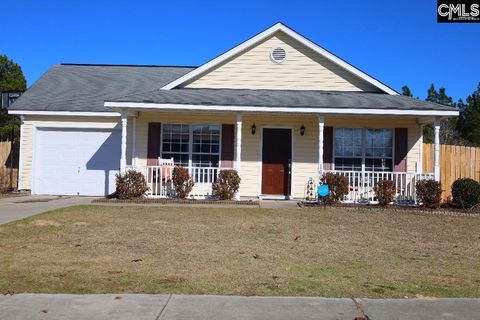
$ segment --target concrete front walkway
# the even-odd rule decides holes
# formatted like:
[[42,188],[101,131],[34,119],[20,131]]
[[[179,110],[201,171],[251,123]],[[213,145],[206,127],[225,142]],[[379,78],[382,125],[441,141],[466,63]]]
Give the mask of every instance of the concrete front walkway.
[[73,196],[69,197],[47,196],[16,196],[18,197],[0,198],[0,224],[2,224],[21,219],[44,212],[58,209],[70,206],[82,204],[90,204],[94,198],[90,197],[83,197]]
[[453,319],[479,319],[480,311],[480,299],[383,299],[379,300],[367,299],[296,297],[260,297],[173,295],[119,294],[90,295],[37,294],[20,294],[11,296],[0,296],[0,319],[18,320],[41,319],[89,319],[93,320],[108,319],[124,320],[128,319],[147,320],[163,319],[167,320],[180,319],[184,320],[251,319],[274,320],[293,319],[346,319],[351,320],[356,319],[403,319],[415,320],[420,319],[430,320]]

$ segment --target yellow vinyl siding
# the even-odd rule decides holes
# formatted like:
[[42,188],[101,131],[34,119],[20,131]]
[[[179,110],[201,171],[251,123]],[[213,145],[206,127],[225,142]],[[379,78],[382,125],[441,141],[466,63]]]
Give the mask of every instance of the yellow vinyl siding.
[[19,173],[19,189],[31,190],[32,166],[32,160],[33,138],[33,127],[29,121],[25,120],[22,126],[21,131],[21,151],[20,149],[21,156],[20,158],[21,162],[19,165],[20,168]]
[[[260,173],[261,159],[260,140],[262,127],[267,126],[293,127],[295,135],[294,142],[295,151],[293,167],[294,173],[294,187],[295,197],[303,197],[303,189],[309,176],[314,175],[317,167],[318,151],[316,147],[318,143],[318,124],[316,116],[298,118],[286,117],[280,117],[269,115],[250,115],[246,114],[243,118],[242,135],[242,161],[240,175],[242,180],[240,190],[241,197],[258,197],[260,190]],[[194,123],[234,124],[236,120],[235,114],[205,115],[192,113],[178,114],[165,113],[161,114],[155,113],[141,113],[137,121],[137,153],[139,166],[145,166],[147,161],[148,122],[196,124]],[[300,139],[299,129],[302,124],[311,129]],[[255,122],[258,131],[255,135],[251,135],[251,126]]]
[[[261,176],[261,151],[260,146],[262,127],[293,127],[294,131],[292,181],[292,194],[294,198],[304,198],[304,190],[309,177],[317,177],[318,167],[318,116],[314,115],[304,117],[257,115],[245,115],[243,119],[242,150],[242,161],[241,172],[242,182],[240,192],[242,196],[254,197],[259,195],[261,188],[260,182]],[[419,129],[415,119],[377,118],[370,118],[326,117],[325,126],[342,127],[371,128],[408,128],[408,142],[407,171],[415,172],[419,158],[420,138]],[[255,122],[257,129],[257,134],[251,135],[251,125]],[[305,135],[301,136],[299,131],[302,124],[306,127]]]
[[[277,127],[294,128],[294,141],[293,146],[294,150],[293,161],[292,189],[294,198],[302,198],[304,194],[304,189],[309,177],[316,177],[318,168],[318,116],[314,115],[296,116],[285,116],[250,114],[244,114],[243,118],[242,135],[241,176],[242,180],[240,191],[241,197],[257,197],[261,191],[261,147],[262,127]],[[342,117],[326,117],[326,126],[343,127],[378,128],[408,128],[408,148],[407,171],[415,171],[419,156],[419,130],[415,119],[379,118],[358,117],[354,118]],[[235,123],[235,114],[208,115],[192,113],[175,114],[167,113],[141,113],[137,121],[137,145],[138,165],[146,166],[148,133],[148,122],[175,123],[187,123],[191,124],[198,123]],[[258,130],[255,135],[251,135],[251,127],[254,122]],[[306,127],[305,135],[301,136],[299,130],[302,124]]]
[[[252,197],[258,196],[261,191],[261,148],[262,128],[268,127],[293,128],[293,141],[292,186],[292,195],[296,198],[303,198],[305,185],[311,175],[315,177],[318,167],[318,148],[314,147],[318,145],[318,121],[316,116],[295,117],[260,115],[245,115],[243,120],[242,149],[242,157],[241,174],[242,182],[240,190],[241,196]],[[255,122],[258,132],[254,135],[251,134],[251,125]],[[299,130],[302,124],[306,127],[305,135],[301,136]]]
[[[224,88],[247,89],[282,89],[315,90],[358,91],[379,91],[377,88],[354,75],[289,37],[281,32],[276,33],[253,47],[239,54],[212,70],[188,83],[185,87],[190,88]],[[286,49],[288,53],[287,60],[280,64],[272,62],[270,58],[270,50],[276,46],[281,46]]]
[[[242,138],[241,170],[240,174],[242,179],[240,191],[242,197],[257,197],[261,191],[261,147],[262,127],[278,127],[293,128],[294,136],[293,148],[292,185],[292,193],[295,198],[304,198],[304,189],[309,177],[316,177],[318,168],[318,115],[295,116],[291,115],[253,114],[246,113],[243,117]],[[22,189],[31,189],[32,172],[33,126],[64,127],[119,128],[119,118],[64,117],[26,116],[23,127],[21,175],[20,179]],[[196,124],[194,123],[235,124],[236,115],[232,113],[212,114],[188,112],[169,113],[165,112],[151,113],[141,112],[137,120],[136,148],[139,166],[145,166],[147,160],[148,138],[148,122]],[[407,171],[414,172],[419,161],[420,139],[419,128],[414,118],[349,117],[341,117],[325,116],[325,126],[342,127],[373,128],[408,128],[408,144]],[[128,125],[127,148],[127,164],[131,164],[132,126],[132,118],[129,118]],[[254,122],[258,130],[255,135],[251,135],[251,127]],[[302,124],[306,127],[305,135],[301,136],[299,131]]]

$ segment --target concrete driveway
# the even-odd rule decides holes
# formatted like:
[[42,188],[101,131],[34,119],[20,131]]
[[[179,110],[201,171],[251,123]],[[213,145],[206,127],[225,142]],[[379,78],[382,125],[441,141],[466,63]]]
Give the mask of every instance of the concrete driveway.
[[0,198],[0,224],[4,224],[13,221],[21,219],[48,211],[54,210],[75,205],[84,204],[89,204],[95,198],[91,197],[82,197],[74,196],[70,197],[48,196],[17,196],[19,197]]
[[59,320],[64,319],[83,319],[98,320],[109,319],[124,320],[128,319],[145,320],[212,320],[229,319],[233,320],[248,319],[276,320],[299,319],[325,319],[350,320],[357,319],[374,320],[385,319],[389,320],[402,319],[414,320],[419,319],[429,320],[454,319],[479,319],[480,309],[480,299],[363,299],[300,297],[259,297],[172,295],[124,294],[67,295],[62,294],[20,294],[11,296],[0,296],[0,319],[18,320],[41,319]]

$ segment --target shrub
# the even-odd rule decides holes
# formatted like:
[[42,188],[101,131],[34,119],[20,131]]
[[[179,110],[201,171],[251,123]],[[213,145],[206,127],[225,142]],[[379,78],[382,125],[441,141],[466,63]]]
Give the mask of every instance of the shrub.
[[241,180],[236,170],[231,169],[227,170],[220,170],[217,182],[213,184],[212,188],[212,192],[214,196],[219,198],[221,200],[231,200],[237,192],[239,188]]
[[185,199],[192,190],[194,185],[194,183],[192,179],[191,179],[187,168],[181,167],[174,167],[172,177],[173,183],[175,188],[176,196],[181,199]]
[[476,181],[472,179],[466,178],[458,179],[452,184],[452,191],[453,203],[456,207],[463,208],[471,208],[475,206],[480,203],[480,184]]
[[116,175],[116,195],[118,199],[134,199],[143,197],[148,190],[146,180],[143,174],[134,170],[130,170],[125,173]]
[[382,180],[378,181],[377,185],[374,186],[374,190],[376,197],[378,201],[381,206],[385,206],[393,202],[396,191],[394,182],[392,180],[384,179],[386,180]]
[[329,172],[325,173],[321,179],[321,183],[329,186],[329,195],[324,198],[325,204],[331,205],[339,202],[348,194],[349,190],[349,183],[347,177],[338,175],[334,173]]
[[440,205],[442,191],[440,182],[430,179],[425,180],[421,180],[416,182],[416,191],[417,199],[424,207],[431,208],[436,208]]

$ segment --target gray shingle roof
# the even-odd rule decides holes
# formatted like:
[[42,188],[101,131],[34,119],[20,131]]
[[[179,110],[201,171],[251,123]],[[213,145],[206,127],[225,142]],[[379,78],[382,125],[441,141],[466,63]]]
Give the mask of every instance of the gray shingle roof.
[[9,110],[48,111],[86,111],[93,112],[112,111],[104,106],[104,101],[127,102],[140,102],[170,104],[241,106],[323,108],[321,107],[336,108],[391,109],[416,110],[453,110],[449,107],[410,98],[404,96],[375,93],[301,90],[280,90],[216,89],[184,89],[163,90],[159,88],[191,71],[195,67],[139,66],[89,65],[75,65],[63,64],[54,66],[47,72],[11,106]]
[[191,71],[193,67],[134,66],[96,65],[77,65],[64,64],[55,65],[50,69],[8,109],[12,110],[57,111],[85,111],[96,112],[109,111],[104,106],[104,100],[123,95],[147,91],[159,88]]
[[224,89],[179,89],[165,90],[159,89],[126,96],[107,101],[122,102],[135,102],[169,104],[241,106],[275,107],[328,108],[389,109],[412,110],[442,110],[453,111],[453,108],[439,104],[431,103],[399,95],[392,95],[377,93],[326,91],[294,90],[274,90]]

